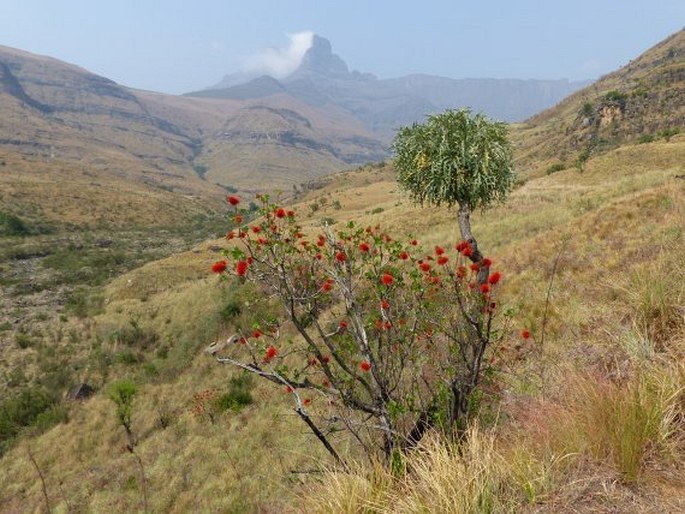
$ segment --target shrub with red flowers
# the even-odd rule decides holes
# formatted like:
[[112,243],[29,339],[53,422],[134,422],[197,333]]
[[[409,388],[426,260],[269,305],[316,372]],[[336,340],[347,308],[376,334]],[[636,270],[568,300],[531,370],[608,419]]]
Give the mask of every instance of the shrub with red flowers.
[[[500,273],[489,274],[490,266],[468,270],[470,244],[445,245],[425,251],[416,240],[403,242],[382,232],[381,227],[361,227],[350,221],[343,230],[324,229],[304,236],[295,213],[272,204],[267,196],[260,196],[261,207],[257,233],[268,235],[259,238],[245,225],[236,230],[245,236],[225,254],[230,262],[220,275],[235,286],[249,281],[267,298],[277,300],[282,312],[257,326],[236,327],[238,333],[228,340],[222,351],[212,350],[219,362],[230,364],[269,380],[292,396],[296,412],[338,461],[339,456],[327,434],[346,429],[368,453],[382,452],[389,459],[395,451],[414,447],[429,428],[435,428],[450,433],[464,431],[469,414],[469,399],[482,377],[484,354],[491,338]],[[437,255],[438,266],[431,265]]]

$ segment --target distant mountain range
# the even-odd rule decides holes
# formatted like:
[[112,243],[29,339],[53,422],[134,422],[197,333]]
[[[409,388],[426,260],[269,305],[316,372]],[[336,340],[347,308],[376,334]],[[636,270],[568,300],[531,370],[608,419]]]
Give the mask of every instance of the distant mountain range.
[[289,95],[309,105],[318,107],[331,106],[339,107],[361,121],[384,141],[388,141],[399,127],[422,119],[428,114],[451,108],[467,107],[504,121],[521,121],[553,105],[573,92],[587,85],[589,81],[573,82],[566,80],[468,79],[456,79],[418,74],[392,79],[380,80],[370,73],[351,72],[342,58],[332,52],[331,42],[324,38],[314,34],[311,46],[305,54],[299,67],[290,75],[280,81],[268,76],[255,77],[242,74],[227,75],[220,83],[204,90],[188,93],[187,96],[241,100],[258,99],[281,94]]
[[[319,176],[389,157],[389,143],[397,127],[423,119],[426,114],[465,106],[503,120],[519,120],[541,112],[584,84],[580,82],[527,80],[473,79],[451,79],[418,74],[384,81],[372,75],[351,71],[325,38],[315,36],[299,67],[287,78],[231,76],[212,88],[180,96],[135,90],[56,59],[0,46],[0,160],[9,153],[42,162],[71,163],[97,176],[104,174],[163,192],[174,191],[198,198],[219,197],[227,190],[252,191],[289,190]],[[637,60],[599,82],[575,93],[557,109],[543,112],[526,122],[524,151],[519,154],[550,159],[562,149],[569,155],[589,147],[595,151],[608,141],[634,139],[649,131],[660,131],[683,125],[682,30],[645,54]]]

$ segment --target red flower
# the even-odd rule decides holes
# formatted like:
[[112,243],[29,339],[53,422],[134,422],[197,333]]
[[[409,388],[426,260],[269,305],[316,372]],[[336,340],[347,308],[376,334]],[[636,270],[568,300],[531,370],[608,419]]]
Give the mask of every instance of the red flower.
[[235,233],[232,231],[231,231],[226,234],[226,238],[227,240],[231,240],[235,237]]
[[236,196],[228,196],[227,195],[226,200],[229,204],[233,206],[237,206],[240,202],[240,198]]
[[236,263],[235,270],[237,275],[240,276],[244,276],[246,273],[248,268],[248,264],[246,261],[242,260]]
[[321,288],[324,292],[328,292],[332,290],[333,285],[329,278],[322,284]]
[[322,260],[323,257],[321,253],[317,253],[315,256],[316,259],[318,260]]
[[429,272],[431,268],[430,264],[425,262],[420,264],[420,269],[425,272]]
[[320,247],[323,247],[325,243],[325,239],[321,238],[320,237],[317,241],[316,245]]
[[456,274],[458,278],[464,278],[466,274],[466,267],[464,266],[459,266],[457,269],[457,270]]
[[374,323],[374,325],[377,330],[381,330],[383,327],[383,323],[381,319],[376,319]]
[[280,207],[276,209],[275,214],[277,218],[283,218],[287,215],[286,210],[281,207]]
[[303,401],[304,406],[306,406],[310,405],[312,401],[311,398],[305,398]]
[[385,299],[384,298],[381,302],[381,308],[385,310],[389,309],[390,307],[390,303]]
[[528,329],[523,329],[520,334],[522,338],[527,340],[528,339],[531,337],[531,333],[530,332]]
[[241,337],[239,340],[239,343],[242,345],[246,345],[247,343],[247,339],[245,337]]
[[340,332],[344,332],[347,328],[348,327],[348,323],[344,321],[341,321],[339,324],[339,330]]
[[418,241],[417,240],[414,240],[410,241],[410,243],[412,246],[416,246],[418,245]]
[[477,263],[472,263],[470,266],[471,271],[477,272],[480,268],[480,263],[476,262]]
[[268,347],[267,347],[264,360],[268,362],[278,355],[278,350],[272,345]]
[[383,325],[385,330],[390,330],[392,327],[392,323],[390,321],[386,321]]
[[360,364],[360,369],[365,372],[367,372],[371,369],[371,365],[369,361],[365,360],[363,360]]
[[493,266],[492,265],[492,260],[488,258],[484,258],[482,261],[482,266],[487,267]]
[[295,211],[291,210],[288,210],[287,212],[287,216],[291,218],[295,217]]
[[233,216],[233,221],[236,223],[242,223],[242,219],[243,219],[241,215],[239,215],[237,214]]
[[223,261],[219,261],[215,262],[212,266],[212,271],[219,274],[224,272],[225,271],[227,266],[227,262],[225,260]]
[[369,252],[370,248],[369,244],[365,242],[361,242],[363,243],[360,243],[359,248],[360,251],[365,253]]
[[437,261],[438,265],[444,265],[448,262],[449,258],[448,257],[443,255],[444,256],[440,256]]
[[261,338],[262,334],[260,330],[257,329],[253,332],[252,337],[256,339]]
[[406,260],[409,258],[409,254],[405,251],[401,251],[403,252],[400,252],[399,257],[401,260]]
[[440,256],[444,254],[445,252],[445,251],[442,247],[438,246],[435,246],[435,251],[436,255]]
[[488,281],[491,285],[495,285],[500,281],[501,277],[501,273],[497,271],[497,272],[492,273],[488,279]]
[[335,257],[337,261],[342,263],[343,262],[346,260],[346,257],[344,253],[342,252],[337,252],[335,256]]
[[259,226],[253,226],[252,229],[253,233],[257,234],[260,233],[261,229],[261,227]]
[[315,357],[314,357],[310,360],[309,364],[312,366],[317,366],[319,363],[318,359]]
[[330,361],[330,356],[326,355],[324,355],[321,360],[324,364],[328,364]]
[[485,283],[480,285],[480,291],[482,294],[486,294],[490,292],[490,285],[487,283]]
[[382,284],[387,286],[392,285],[394,281],[394,277],[390,274],[389,273],[385,273],[381,275],[381,280]]

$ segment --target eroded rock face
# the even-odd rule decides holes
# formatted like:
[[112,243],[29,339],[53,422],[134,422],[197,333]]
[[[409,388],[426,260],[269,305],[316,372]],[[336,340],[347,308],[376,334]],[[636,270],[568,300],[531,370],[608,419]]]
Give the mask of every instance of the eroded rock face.
[[615,122],[617,123],[623,118],[623,113],[620,107],[615,105],[608,105],[600,108],[598,111],[599,124],[600,128],[604,128],[610,125]]

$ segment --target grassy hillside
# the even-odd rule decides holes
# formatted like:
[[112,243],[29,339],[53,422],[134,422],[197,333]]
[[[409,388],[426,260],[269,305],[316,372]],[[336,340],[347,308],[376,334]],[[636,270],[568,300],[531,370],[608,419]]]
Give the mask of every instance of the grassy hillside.
[[[357,473],[320,475],[318,470],[331,464],[292,412],[287,394],[259,382],[245,383],[235,371],[218,365],[201,351],[210,341],[230,335],[233,325],[259,306],[249,293],[223,288],[209,270],[225,240],[210,241],[173,257],[149,263],[106,283],[99,315],[63,320],[62,337],[4,352],[16,363],[37,359],[48,364],[69,353],[78,356],[77,376],[99,389],[93,399],[65,404],[67,421],[48,429],[35,423],[5,451],[0,469],[0,511],[40,511],[46,503],[29,449],[45,479],[49,502],[58,511],[142,511],[143,487],[135,458],[124,449],[126,439],[105,392],[114,378],[127,377],[139,385],[132,420],[152,511],[301,512],[449,512],[512,511],[557,512],[681,512],[685,506],[683,414],[685,410],[685,181],[685,136],[676,134],[668,141],[625,145],[588,159],[582,172],[572,168],[524,181],[505,204],[476,216],[473,227],[481,246],[505,274],[500,304],[513,313],[496,356],[502,368],[484,398],[479,421],[463,457],[436,444],[414,458],[410,475],[401,480],[361,465]],[[322,221],[342,224],[351,218],[363,225],[380,223],[399,237],[418,237],[426,247],[459,239],[453,211],[415,207],[398,189],[392,169],[378,167],[352,171],[322,180],[300,196],[295,207],[307,230],[316,230]],[[251,402],[231,402],[243,392],[251,394]],[[534,336],[522,341],[519,333],[526,326]],[[212,397],[227,397],[223,404],[206,400]],[[542,325],[547,310],[543,344]]]
[[685,124],[685,28],[661,42],[618,70],[601,78],[590,86],[575,93],[554,107],[542,112],[516,127],[517,139],[520,143],[517,158],[520,170],[528,168],[537,173],[575,167],[582,169],[584,161],[592,155],[598,155],[625,143],[647,143],[658,140],[669,140],[671,136],[683,130]]

